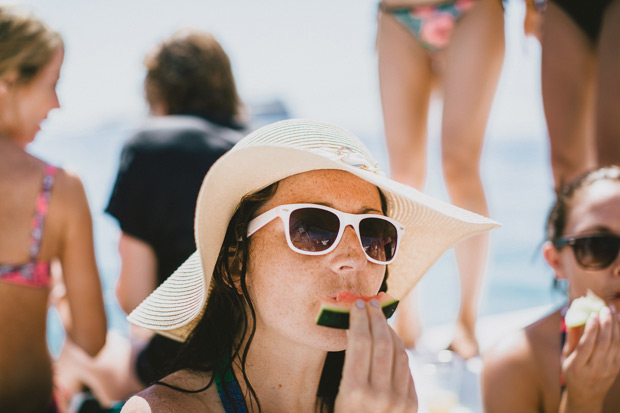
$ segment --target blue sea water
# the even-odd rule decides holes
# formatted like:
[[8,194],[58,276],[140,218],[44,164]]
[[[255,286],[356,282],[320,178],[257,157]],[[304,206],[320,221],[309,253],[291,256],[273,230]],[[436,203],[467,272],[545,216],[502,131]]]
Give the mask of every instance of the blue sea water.
[[[257,3],[247,0],[215,1],[210,0],[132,1],[29,0],[16,2],[36,13],[65,36],[66,56],[59,88],[62,109],[52,113],[30,151],[49,161],[76,171],[84,182],[93,215],[97,258],[102,279],[110,327],[126,332],[127,324],[114,298],[114,286],[120,265],[116,248],[119,233],[115,221],[103,213],[113,183],[123,142],[147,115],[141,88],[143,56],[153,45],[179,27],[192,26],[213,32],[230,55],[241,98],[252,106],[275,99],[283,101],[291,115],[336,123],[359,134],[385,169],[389,169],[384,141],[374,45],[376,1],[344,0],[265,0]],[[552,274],[539,255],[545,217],[553,196],[539,78],[540,50],[536,41],[522,36],[523,1],[506,1],[506,57],[487,129],[481,169],[492,217],[504,225],[492,232],[489,261],[480,304],[480,315],[494,314],[558,302],[562,296],[552,291]],[[421,316],[428,327],[455,319],[459,301],[459,287],[453,251],[447,251],[420,283]],[[439,129],[440,101],[434,101],[429,116],[428,176],[425,191],[447,201],[448,197],[442,180],[439,153]],[[57,353],[64,335],[55,316],[51,315],[48,339],[53,354]]]

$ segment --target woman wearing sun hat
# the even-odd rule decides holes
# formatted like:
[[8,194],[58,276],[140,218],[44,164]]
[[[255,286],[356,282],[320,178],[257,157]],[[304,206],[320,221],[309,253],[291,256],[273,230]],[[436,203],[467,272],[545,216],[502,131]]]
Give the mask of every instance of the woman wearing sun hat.
[[[497,226],[492,220],[449,205],[386,178],[360,140],[337,126],[306,120],[290,120],[268,125],[247,136],[215,163],[206,176],[197,201],[195,231],[198,250],[129,316],[129,321],[185,343],[183,350],[176,357],[175,371],[129,400],[122,411],[316,411],[411,411],[417,409],[417,400],[404,347],[387,323],[376,300],[365,303],[360,300],[352,306],[349,331],[320,326],[314,323],[321,300],[345,291],[368,297],[383,291],[400,300],[445,250],[465,237]],[[373,248],[378,241],[383,248]]]

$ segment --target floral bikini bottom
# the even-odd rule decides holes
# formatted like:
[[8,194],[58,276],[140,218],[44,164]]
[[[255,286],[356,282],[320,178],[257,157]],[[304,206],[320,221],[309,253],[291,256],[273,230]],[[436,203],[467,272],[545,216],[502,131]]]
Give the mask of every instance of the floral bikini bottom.
[[468,10],[473,6],[476,0],[454,0],[436,4],[413,6],[389,6],[383,3],[379,3],[379,9],[391,15],[411,33],[421,46],[432,52],[440,50],[444,48],[448,45],[454,27],[457,20]]

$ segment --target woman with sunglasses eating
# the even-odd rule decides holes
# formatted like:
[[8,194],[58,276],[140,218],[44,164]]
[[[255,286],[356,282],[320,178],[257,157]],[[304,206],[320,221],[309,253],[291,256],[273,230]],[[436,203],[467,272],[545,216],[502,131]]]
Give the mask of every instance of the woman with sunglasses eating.
[[131,322],[185,343],[179,354],[170,354],[175,366],[169,374],[129,400],[122,411],[126,412],[177,411],[243,412],[248,411],[298,412],[311,411],[416,411],[417,399],[404,346],[387,323],[378,298],[350,302],[350,317],[341,330],[316,324],[320,303],[329,302],[346,314],[348,307],[335,299],[341,295],[370,298],[382,291],[397,299],[402,298],[446,249],[463,238],[497,226],[492,220],[433,199],[413,189],[386,178],[359,139],[339,127],[307,120],[289,120],[265,126],[244,138],[212,166],[205,178],[198,198],[195,218],[196,252],[128,316]]
[[620,412],[620,320],[618,314],[620,307],[620,167],[612,166],[598,169],[582,175],[559,192],[547,222],[547,241],[543,247],[544,257],[554,271],[557,280],[567,280],[569,302],[592,293],[606,302],[599,313],[590,315],[584,327],[566,328],[565,317],[568,306],[557,310],[532,324],[497,345],[485,355],[482,379],[484,405],[487,412],[516,412],[531,411],[560,412]]

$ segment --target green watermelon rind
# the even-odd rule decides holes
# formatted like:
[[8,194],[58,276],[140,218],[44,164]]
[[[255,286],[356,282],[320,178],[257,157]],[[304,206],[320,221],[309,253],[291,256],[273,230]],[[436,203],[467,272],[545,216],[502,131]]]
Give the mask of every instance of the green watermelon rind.
[[[335,305],[331,305],[327,303],[322,303],[322,304],[316,319],[316,324],[327,327],[339,329],[349,329],[350,308]],[[381,308],[386,318],[391,317],[395,311],[399,303],[399,300],[391,298],[381,303]]]

